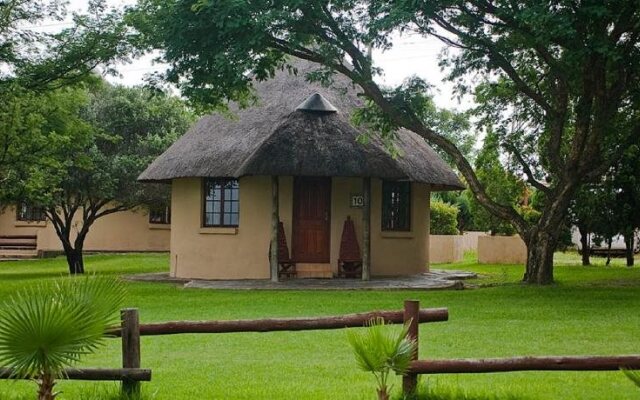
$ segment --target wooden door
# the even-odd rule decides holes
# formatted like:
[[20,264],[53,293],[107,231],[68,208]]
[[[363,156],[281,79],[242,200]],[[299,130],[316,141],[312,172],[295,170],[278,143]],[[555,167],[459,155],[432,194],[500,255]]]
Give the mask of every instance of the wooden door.
[[331,178],[319,178],[295,177],[294,182],[293,205],[292,248],[292,257],[296,262],[305,263],[330,263],[330,223],[331,217],[330,213],[331,195]]

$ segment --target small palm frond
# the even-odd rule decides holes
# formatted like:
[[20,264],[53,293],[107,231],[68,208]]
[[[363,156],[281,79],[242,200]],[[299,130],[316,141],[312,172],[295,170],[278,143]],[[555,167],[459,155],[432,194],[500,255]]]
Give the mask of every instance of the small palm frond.
[[18,293],[0,308],[0,365],[5,365],[14,369],[16,375],[30,378],[34,378],[43,373],[59,376],[65,368],[73,365],[85,354],[92,352],[102,344],[106,329],[118,320],[117,313],[124,300],[124,288],[116,279],[100,278],[91,276],[78,279],[70,279],[50,285],[40,284]]
[[634,370],[624,369],[623,367],[622,371],[636,386],[640,388],[640,371],[636,370]]
[[408,330],[408,323],[399,331],[386,326],[383,318],[374,318],[367,323],[367,329],[363,331],[358,331],[351,329],[347,331],[347,337],[354,351],[358,365],[362,370],[375,373],[393,371],[399,374],[405,374],[408,369],[413,353],[416,348],[416,343],[406,337]]
[[379,372],[384,369],[387,361],[385,347],[384,334],[381,329],[385,322],[381,319],[373,319],[367,323],[368,329],[362,332],[350,328],[347,332],[347,338],[353,349],[358,365],[363,371],[372,372]]

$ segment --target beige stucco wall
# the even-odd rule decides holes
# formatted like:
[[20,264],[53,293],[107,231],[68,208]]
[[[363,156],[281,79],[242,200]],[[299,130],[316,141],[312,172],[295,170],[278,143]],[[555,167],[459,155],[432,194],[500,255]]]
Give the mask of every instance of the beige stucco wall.
[[[202,180],[197,178],[173,179],[172,194],[171,271],[172,276],[208,279],[269,279],[268,247],[270,242],[271,204],[271,177],[256,176],[240,178],[240,219],[238,228],[201,228],[202,190]],[[373,276],[412,274],[426,271],[428,267],[429,189],[427,185],[414,184],[412,190],[412,232],[381,233],[381,180],[372,180],[371,235],[371,271]],[[362,245],[362,209],[350,207],[351,194],[362,193],[362,178],[332,178],[330,259],[331,269],[336,274],[343,223],[348,215],[353,219],[361,249]],[[280,218],[283,223],[288,244],[291,250],[293,201],[293,177],[279,177]]]
[[462,243],[461,247],[463,252],[468,251],[476,251],[478,247],[478,237],[488,236],[487,232],[473,231],[468,231],[463,233],[462,238]]
[[522,264],[526,263],[526,255],[527,257],[526,247],[522,239],[518,236],[480,236],[478,239],[478,262],[489,264]]
[[429,250],[430,262],[431,264],[438,263],[448,263],[460,261],[463,259],[463,245],[464,239],[462,235],[430,235],[430,245]]
[[373,276],[389,276],[415,274],[428,271],[429,257],[429,248],[430,193],[428,185],[413,183],[411,194],[411,232],[387,232],[381,231],[381,204],[382,180],[372,180],[371,223],[372,230],[371,251],[371,271]]
[[[149,224],[147,210],[141,208],[134,211],[124,211],[99,218],[90,229],[85,241],[84,250],[89,251],[113,251],[117,252],[136,251],[169,251],[170,225],[156,224]],[[29,222],[17,221],[15,207],[9,205],[0,214],[0,235],[37,235],[37,250],[45,252],[63,250],[51,222]]]

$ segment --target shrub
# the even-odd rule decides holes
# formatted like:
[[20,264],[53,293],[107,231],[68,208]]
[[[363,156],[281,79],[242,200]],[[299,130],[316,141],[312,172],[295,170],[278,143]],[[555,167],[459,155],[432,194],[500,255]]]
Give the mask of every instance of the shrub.
[[433,200],[431,203],[431,209],[430,213],[431,217],[430,229],[430,233],[436,235],[455,235],[459,234],[457,227],[458,209],[456,206],[437,200]]

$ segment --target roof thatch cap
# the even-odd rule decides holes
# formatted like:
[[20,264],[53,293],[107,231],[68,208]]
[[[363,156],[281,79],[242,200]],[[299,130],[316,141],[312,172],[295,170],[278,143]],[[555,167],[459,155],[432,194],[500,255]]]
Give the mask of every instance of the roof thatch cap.
[[203,117],[142,173],[138,179],[142,181],[169,181],[176,178],[197,177],[239,178],[248,175],[371,177],[414,181],[429,184],[433,190],[463,189],[464,187],[454,172],[422,138],[410,131],[400,130],[394,143],[400,155],[394,158],[380,139],[373,135],[365,145],[357,139],[363,132],[350,123],[351,111],[363,105],[352,84],[344,77],[336,76],[333,85],[329,88],[305,80],[306,73],[317,70],[318,66],[312,62],[299,61],[295,64],[299,74],[293,75],[281,70],[272,80],[254,83],[260,103],[246,109],[234,109],[236,116],[232,118],[218,114]]
[[324,98],[321,94],[316,92],[312,95],[308,97],[305,101],[296,107],[296,110],[304,111],[317,112],[323,112],[334,113],[338,111],[336,107],[331,104],[328,100]]
[[247,159],[238,171],[238,175],[264,175],[264,171],[280,176],[331,176],[360,177],[373,176],[388,179],[410,179],[394,158],[390,156],[384,147],[372,141],[366,144],[358,143],[357,139],[360,134],[345,118],[336,112],[322,113],[296,110],[285,118]]

